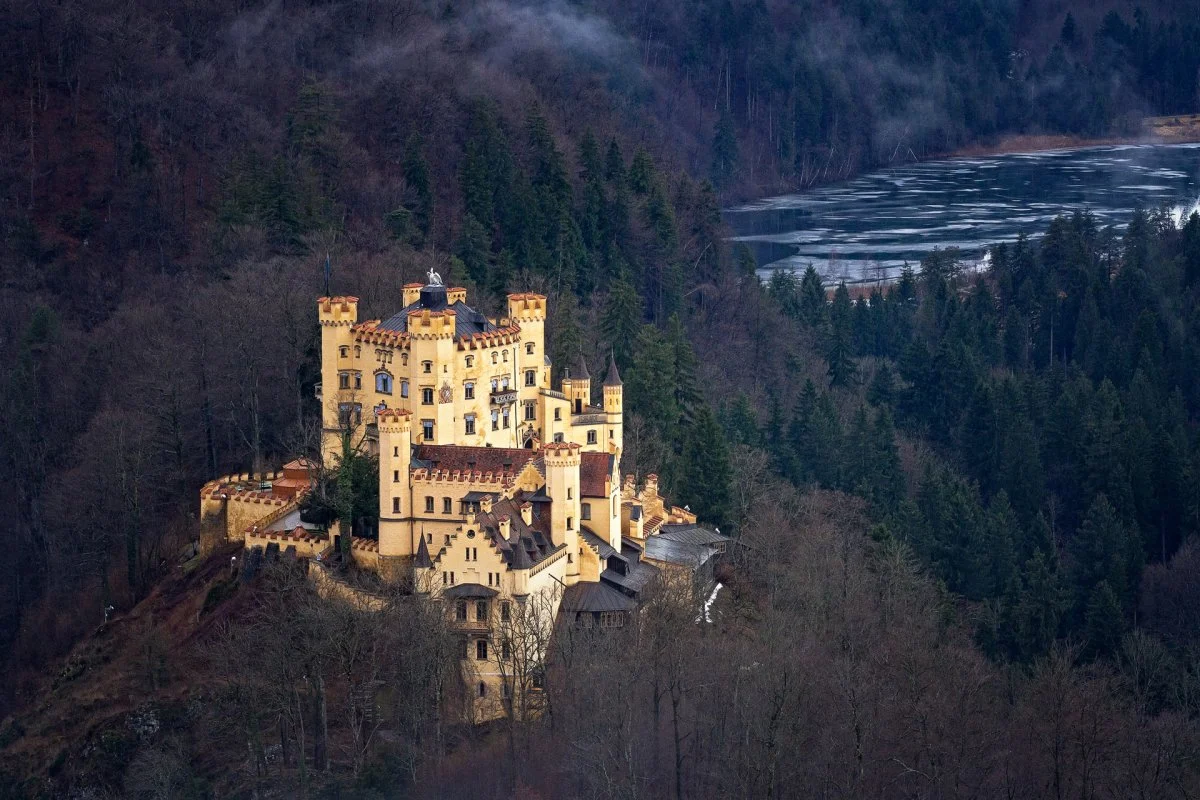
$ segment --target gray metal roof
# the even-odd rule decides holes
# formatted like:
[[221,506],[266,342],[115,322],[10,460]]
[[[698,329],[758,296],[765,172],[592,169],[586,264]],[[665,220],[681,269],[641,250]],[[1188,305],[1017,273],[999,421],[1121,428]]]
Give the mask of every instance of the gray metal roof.
[[711,529],[695,524],[665,524],[652,538],[660,537],[682,543],[704,545],[720,545],[731,541],[731,537],[726,536]]
[[603,583],[580,582],[564,590],[561,602],[561,609],[568,612],[594,612],[631,611],[636,608],[636,601],[622,592]]
[[701,566],[720,552],[717,548],[710,545],[676,541],[657,535],[646,538],[644,555],[647,559],[686,566],[694,569]]
[[641,592],[659,573],[658,568],[646,563],[635,563],[629,565],[628,574],[623,575],[611,568],[603,571],[600,576],[601,581],[616,587],[633,596]]

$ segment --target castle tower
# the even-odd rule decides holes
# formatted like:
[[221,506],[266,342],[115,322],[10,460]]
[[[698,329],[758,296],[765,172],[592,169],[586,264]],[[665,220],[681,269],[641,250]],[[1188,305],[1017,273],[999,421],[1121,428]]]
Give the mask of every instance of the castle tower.
[[[425,441],[426,430],[433,432],[430,442],[451,443],[455,435],[455,395],[462,390],[452,368],[456,359],[456,311],[448,307],[447,288],[439,284],[431,284],[420,288],[417,297],[418,307],[408,313],[406,325],[410,340],[410,369],[413,397],[415,436],[417,441]],[[410,290],[406,287],[406,301]]]
[[570,374],[571,380],[569,389],[564,379],[563,391],[571,402],[571,411],[575,414],[584,413],[586,407],[591,404],[591,378],[581,352],[576,367]]
[[[521,370],[536,369],[538,376],[538,387],[550,388],[549,368],[546,363],[545,336],[545,323],[547,315],[547,304],[545,295],[530,293],[517,293],[508,296],[508,317],[510,322],[520,327],[520,344],[518,355]],[[523,378],[519,383],[522,388],[522,394],[527,393]],[[532,390],[530,397],[536,398],[537,388],[529,386]],[[529,344],[534,345],[529,353]]]
[[551,533],[554,545],[565,544],[570,558],[565,577],[567,585],[572,585],[579,580],[580,474],[581,446],[575,443],[561,442],[551,442],[543,446],[543,457],[546,469],[546,491],[551,499]]
[[326,465],[331,466],[340,458],[342,447],[341,439],[342,427],[339,417],[341,405],[359,402],[354,396],[354,388],[341,388],[339,374],[358,370],[353,345],[351,328],[357,321],[357,310],[358,298],[350,296],[337,296],[318,298],[318,315],[321,328],[322,428],[322,452]]
[[603,384],[603,406],[607,419],[607,426],[609,433],[609,452],[620,453],[623,448],[623,384],[613,355],[611,353],[607,376]]
[[411,450],[411,412],[400,409],[383,409],[376,414],[379,440],[379,553],[381,560],[406,558],[415,555],[412,531],[412,499],[410,470]]

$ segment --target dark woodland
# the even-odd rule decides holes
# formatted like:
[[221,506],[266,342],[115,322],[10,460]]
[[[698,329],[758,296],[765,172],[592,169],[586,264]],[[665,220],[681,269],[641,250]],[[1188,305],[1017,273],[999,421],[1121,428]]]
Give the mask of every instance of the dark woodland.
[[[956,251],[936,252],[889,287],[824,287],[815,271],[759,279],[752,254],[727,243],[721,204],[1026,135],[1134,137],[1147,116],[1200,113],[1200,24],[1190,3],[1147,3],[712,0],[567,2],[0,0],[0,502],[6,567],[0,575],[0,797],[943,798],[1189,798],[1200,791],[1200,220],[1139,209],[1119,231],[1077,212],[992,251],[988,273],[967,273]],[[664,592],[649,601],[655,613],[619,632],[557,637],[539,713],[474,729],[453,723],[455,645],[439,614],[399,593],[376,615],[328,603],[284,567],[247,582],[227,575],[230,550],[184,576],[177,553],[197,535],[197,489],[219,473],[270,468],[318,448],[319,337],[314,309],[329,258],[331,291],[360,296],[364,319],[394,312],[404,284],[435,268],[494,314],[509,290],[549,295],[548,341],[557,366],[583,353],[594,375],[615,357],[628,398],[622,472],[661,475],[664,492],[739,539],[712,624],[696,624],[696,599]]]

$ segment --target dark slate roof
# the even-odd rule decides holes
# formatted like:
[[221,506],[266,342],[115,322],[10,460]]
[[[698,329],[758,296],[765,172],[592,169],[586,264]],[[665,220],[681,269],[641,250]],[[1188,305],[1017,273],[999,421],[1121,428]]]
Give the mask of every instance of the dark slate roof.
[[432,562],[426,542],[426,537],[420,534],[420,542],[417,554],[414,560],[414,567],[419,568],[428,568],[432,567]]
[[623,385],[615,360],[615,356],[610,351],[610,360],[607,375],[603,385],[606,386],[619,386]]
[[590,380],[590,374],[587,368],[586,361],[584,358],[582,353],[580,353],[575,372],[571,376],[576,379]]
[[[551,540],[549,528],[550,515],[549,510],[534,506],[532,524],[527,525],[520,514],[519,503],[506,499],[493,503],[491,512],[476,515],[476,524],[499,552],[511,569],[527,569],[540,562],[558,550]],[[510,533],[507,538],[500,535],[499,525],[501,516],[509,517]]]
[[496,326],[488,320],[486,316],[462,302],[449,303],[445,286],[425,286],[421,290],[419,299],[401,310],[377,326],[377,330],[407,331],[408,318],[411,313],[427,309],[433,311],[452,310],[455,314],[455,333],[459,337],[497,330]]
[[645,543],[645,557],[649,559],[684,566],[695,569],[700,567],[720,551],[714,546],[676,541],[656,535],[648,538]]
[[488,598],[495,597],[498,593],[496,589],[473,583],[465,583],[463,584],[457,584],[443,591],[443,596],[452,599],[475,598]]
[[613,464],[615,456],[607,453],[591,452],[582,452],[580,470],[580,495],[586,497],[608,497],[605,487],[605,483],[612,475]]
[[582,581],[566,589],[563,593],[560,606],[562,610],[569,612],[592,612],[633,611],[636,607],[636,602],[625,594],[603,583],[584,582]]
[[719,545],[731,541],[730,537],[721,534],[712,529],[695,524],[665,524],[653,538],[659,537],[677,542],[698,545]]
[[600,580],[621,590],[635,598],[659,573],[658,568],[646,563],[629,564],[628,573],[623,575],[612,569],[605,569],[600,576]]

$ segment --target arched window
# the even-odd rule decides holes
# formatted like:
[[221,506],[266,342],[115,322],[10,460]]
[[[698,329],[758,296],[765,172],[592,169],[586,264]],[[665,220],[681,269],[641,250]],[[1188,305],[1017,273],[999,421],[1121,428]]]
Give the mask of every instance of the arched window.
[[503,353],[503,360],[504,362],[508,362],[508,358],[509,352],[508,354],[507,348]]
[[494,365],[498,363],[498,355],[495,351],[492,354],[492,361]]
[[465,357],[465,367],[469,368],[473,367],[474,356],[469,355]]
[[359,358],[361,355],[361,345],[354,345],[354,354],[355,358]]
[[403,366],[407,366],[408,364],[408,354],[406,353],[402,353],[401,357],[401,361]]
[[349,346],[343,346],[345,345],[339,347],[339,356],[343,358],[348,357],[349,351]]
[[386,372],[377,372],[375,378],[375,388],[378,393],[388,394],[392,394],[392,376]]

